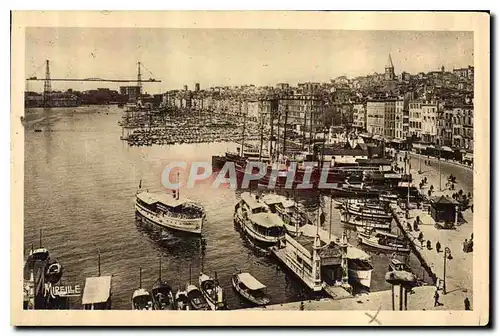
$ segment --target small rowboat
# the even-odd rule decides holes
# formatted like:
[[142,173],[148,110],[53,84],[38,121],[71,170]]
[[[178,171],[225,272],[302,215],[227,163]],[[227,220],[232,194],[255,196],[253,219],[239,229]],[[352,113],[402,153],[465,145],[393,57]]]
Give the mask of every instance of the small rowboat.
[[151,291],[153,303],[153,310],[174,310],[174,299],[171,287],[169,285],[166,281],[163,281],[159,278],[154,285]]
[[139,282],[139,288],[134,291],[132,297],[132,310],[153,310],[153,305],[150,293],[146,290],[147,289],[142,288],[142,270],[140,267],[139,271],[140,275]]
[[235,290],[243,297],[249,301],[257,305],[265,305],[269,303],[270,299],[264,290],[265,290],[266,286],[261,283],[249,273],[243,273],[239,272],[232,275],[232,284]]
[[222,287],[218,284],[217,276],[215,276],[215,279],[203,273],[200,273],[199,280],[199,285],[202,293],[211,309],[214,310],[221,310],[225,308],[225,300],[223,291]]
[[186,291],[190,307],[193,310],[210,310],[210,308],[207,302],[207,301],[200,290],[194,285],[189,284],[186,288]]
[[178,310],[186,310],[186,311],[190,310],[190,308],[188,296],[186,291],[178,291],[175,296],[176,308]]
[[135,310],[152,310],[153,308],[151,297],[150,293],[146,290],[142,288],[139,288],[134,291],[132,298],[132,309]]
[[406,253],[410,253],[410,249],[407,243],[401,238],[399,236],[388,233],[384,233],[379,231],[375,231],[371,234],[363,232],[359,234],[359,238],[360,242],[365,245],[378,249],[386,251]]
[[57,283],[61,278],[63,272],[61,264],[55,261],[52,261],[48,266],[45,273],[45,279],[49,282],[53,284]]

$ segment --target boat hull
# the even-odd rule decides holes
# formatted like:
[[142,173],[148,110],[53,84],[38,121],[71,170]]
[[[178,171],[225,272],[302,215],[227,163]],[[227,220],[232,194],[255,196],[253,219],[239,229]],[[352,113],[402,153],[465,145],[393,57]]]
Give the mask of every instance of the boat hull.
[[239,287],[234,275],[233,275],[231,279],[233,288],[234,288],[237,293],[242,297],[248,301],[256,305],[265,305],[269,303],[271,301],[267,298],[263,299],[259,299],[251,295],[247,292],[243,290]]
[[354,282],[358,283],[364,287],[369,288],[371,287],[371,281],[372,271],[374,270],[361,270],[353,269],[349,268],[348,271],[349,279]]
[[184,219],[164,216],[160,216],[147,210],[136,204],[135,208],[138,215],[147,222],[161,227],[184,232],[195,234],[201,234],[204,221],[204,216],[200,218],[192,219]]
[[252,228],[252,223],[248,220],[243,219],[237,211],[234,216],[234,219],[239,226],[240,226],[244,233],[257,242],[262,244],[266,246],[271,246],[277,244],[279,240],[284,239],[284,235],[276,237],[263,235]]
[[362,236],[358,238],[362,244],[381,250],[387,251],[390,252],[394,252],[409,253],[411,248],[407,247],[391,246],[386,245],[382,245],[377,242],[372,240],[372,239]]
[[362,227],[373,228],[383,230],[390,230],[391,228],[391,222],[382,222],[368,221],[356,220],[352,218],[346,218],[346,214],[342,214],[341,217],[341,222],[350,225],[358,227]]

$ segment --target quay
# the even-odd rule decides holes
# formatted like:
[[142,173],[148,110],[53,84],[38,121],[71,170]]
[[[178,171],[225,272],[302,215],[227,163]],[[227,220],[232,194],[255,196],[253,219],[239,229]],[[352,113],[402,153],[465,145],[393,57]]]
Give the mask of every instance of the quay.
[[[461,213],[461,219],[449,229],[441,228],[435,221],[427,210],[430,205],[426,201],[420,209],[410,209],[408,219],[404,210],[396,204],[391,206],[395,221],[400,231],[410,242],[412,250],[437,287],[442,290],[441,298],[447,297],[453,293],[452,297],[457,299],[463,308],[463,302],[466,297],[471,301],[471,310],[473,306],[473,252],[464,252],[464,240],[470,241],[473,236],[473,214],[470,207]],[[430,186],[434,185],[436,190],[432,193],[432,197],[450,196],[451,192],[439,186],[439,173],[436,174],[436,163],[434,162],[430,170],[418,174],[417,170],[412,167],[419,167],[413,161],[409,169],[413,176],[426,176],[429,182],[418,191],[425,196]],[[419,231],[409,230],[407,223],[411,225],[418,215],[420,220]],[[472,187],[459,182],[455,190],[462,190],[466,192],[472,192]],[[438,241],[441,246],[440,252],[435,249]],[[421,232],[423,236],[422,242],[417,239]],[[432,244],[429,250],[426,245],[427,240]]]
[[[303,310],[311,310],[315,311],[330,310],[361,310],[363,311],[392,310],[391,290],[382,291],[360,294],[353,297],[332,298],[328,298],[317,300],[308,300],[279,304],[268,305],[264,307],[248,308],[244,310],[300,310],[303,303]],[[440,302],[443,304],[439,306],[434,306],[434,295],[436,288],[433,286],[422,286],[420,287],[414,287],[412,293],[408,293],[407,306],[407,310],[463,310],[463,294],[459,291],[450,292],[446,295],[441,295]],[[395,310],[400,310],[399,304],[400,300],[399,295],[399,290],[395,290]]]

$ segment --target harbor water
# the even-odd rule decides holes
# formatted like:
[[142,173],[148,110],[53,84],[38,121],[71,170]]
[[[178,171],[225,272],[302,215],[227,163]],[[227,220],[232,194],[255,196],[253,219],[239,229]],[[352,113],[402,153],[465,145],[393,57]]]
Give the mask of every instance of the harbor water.
[[[203,249],[199,239],[170,232],[159,232],[137,224],[134,211],[135,197],[140,182],[143,190],[171,192],[163,187],[161,181],[163,169],[171,161],[210,161],[213,155],[224,153],[228,149],[234,150],[237,145],[229,143],[208,143],[138,147],[132,147],[120,139],[121,129],[118,125],[123,110],[115,106],[94,106],[88,107],[49,109],[27,109],[25,116],[24,247],[26,254],[33,244],[38,247],[39,229],[43,230],[42,244],[50,250],[51,255],[65,267],[61,283],[71,285],[80,284],[82,288],[86,277],[98,276],[98,253],[100,253],[101,275],[112,275],[112,309],[130,309],[131,292],[139,286],[139,267],[142,267],[142,286],[149,289],[158,276],[159,257],[162,261],[162,278],[168,281],[174,289],[183,288],[190,277],[196,284],[201,268],[211,276],[216,272],[225,290],[230,310],[248,306],[231,288],[230,276],[237,270],[248,271],[266,285],[273,303],[281,303],[312,298],[312,294],[288,271],[271,257],[258,252],[241,236],[233,222],[233,213],[239,192],[228,188],[213,189],[208,181],[190,189],[181,188],[181,194],[202,204],[207,212],[207,219],[202,232],[207,246]],[[390,256],[364,249],[372,255],[375,269],[372,275],[372,292],[391,288],[384,280]],[[327,230],[330,222],[328,214],[330,205],[328,197],[312,193],[296,197],[313,215],[321,204],[327,215],[325,225]],[[334,209],[332,217],[332,231],[339,236],[343,230],[338,210]],[[409,263],[419,277],[425,274],[417,260],[411,255]],[[71,300],[71,308],[80,309],[79,300]],[[356,232],[349,232],[350,242],[356,244]]]

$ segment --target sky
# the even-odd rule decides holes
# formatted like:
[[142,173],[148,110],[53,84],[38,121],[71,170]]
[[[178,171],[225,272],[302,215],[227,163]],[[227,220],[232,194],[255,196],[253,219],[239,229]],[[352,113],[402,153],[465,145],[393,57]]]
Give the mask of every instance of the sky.
[[[142,62],[147,70],[142,69],[143,79],[152,77],[163,82],[144,84],[145,92],[154,93],[181,88],[186,84],[191,90],[198,81],[202,87],[252,84],[257,85],[275,85],[281,82],[295,83],[308,81],[325,82],[339,76],[352,77],[383,72],[390,53],[397,74],[403,71],[414,73],[438,70],[443,64],[447,70],[473,65],[473,32],[426,31],[370,31],[314,30],[201,29],[139,28],[26,28],[26,56],[25,65],[26,77],[35,76],[42,79],[45,75],[45,60],[49,58],[51,78],[87,78],[92,77],[122,79],[137,79],[137,62]],[[80,90],[102,87],[118,89],[120,83],[108,83],[52,82],[52,90],[65,90],[69,88]],[[43,81],[26,83],[26,90],[43,91]]]

